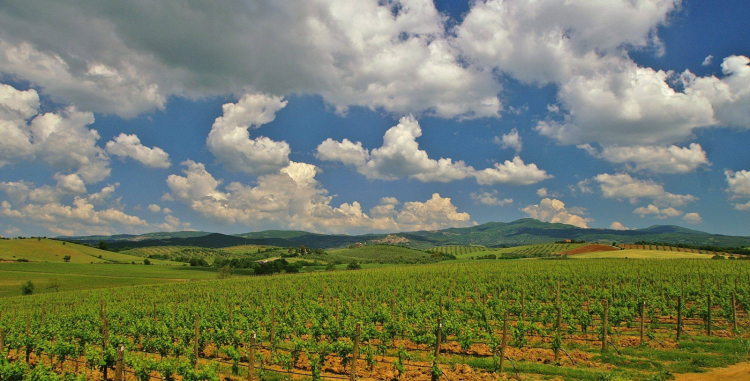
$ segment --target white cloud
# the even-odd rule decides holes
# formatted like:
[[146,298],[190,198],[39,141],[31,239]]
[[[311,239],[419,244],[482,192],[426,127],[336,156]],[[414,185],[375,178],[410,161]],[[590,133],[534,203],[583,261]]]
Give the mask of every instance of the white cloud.
[[247,93],[236,103],[227,103],[222,106],[223,115],[216,119],[207,139],[207,144],[209,149],[223,166],[231,171],[240,171],[252,175],[266,174],[276,172],[289,165],[290,146],[285,142],[278,142],[262,136],[254,139],[250,138],[248,128],[257,128],[274,120],[277,112],[287,105],[287,101],[283,101],[281,97],[276,97],[263,94],[253,94]]
[[[38,188],[33,188],[33,184],[23,183],[0,183],[0,189],[7,194],[11,202],[5,201],[0,202],[0,216],[43,227],[52,232],[58,234],[71,235],[75,233],[82,234],[112,234],[117,229],[125,229],[135,232],[147,227],[148,223],[136,216],[130,215],[120,210],[118,204],[105,208],[97,209],[95,204],[92,200],[102,199],[104,193],[108,193],[111,186],[104,188],[101,192],[86,196],[76,195],[70,204],[62,200],[65,187],[50,188],[46,186]],[[30,197],[18,197],[13,193],[20,189],[24,189],[30,193]],[[43,197],[33,196],[34,193],[46,193],[52,197]]]
[[664,219],[672,217],[678,217],[683,214],[683,212],[672,207],[660,208],[650,203],[647,207],[640,207],[634,210],[633,213],[644,217],[647,215],[652,215],[658,219]]
[[697,213],[688,213],[683,216],[682,220],[688,223],[693,224],[698,224],[702,222],[703,222],[703,220],[701,216]]
[[82,194],[87,192],[85,184],[81,178],[76,174],[63,175],[58,173],[53,176],[54,179],[57,180],[57,187],[62,193],[69,194]]
[[568,110],[562,121],[550,119],[539,122],[536,128],[538,132],[563,144],[599,143],[603,145],[650,145],[674,143],[690,137],[694,129],[715,124],[713,108],[708,99],[693,92],[677,92],[667,83],[672,73],[639,67],[631,61],[619,61],[590,75],[578,75],[561,84],[558,97],[563,109]]
[[[750,197],[750,171],[745,170],[737,171],[726,170],[725,173],[726,180],[728,187],[726,190],[730,195],[730,199],[746,198]],[[750,201],[743,203],[735,203],[734,205],[735,209],[745,211],[750,211]]]
[[501,87],[490,71],[466,63],[448,36],[445,18],[429,0],[404,0],[397,2],[377,2],[365,0],[322,0],[289,2],[283,4],[260,2],[248,6],[212,7],[169,0],[160,3],[92,4],[85,0],[68,2],[64,6],[50,6],[48,2],[32,0],[16,5],[15,11],[0,9],[0,68],[4,73],[35,83],[64,103],[74,103],[88,111],[116,113],[126,117],[162,108],[170,96],[200,97],[238,93],[247,88],[270,94],[317,93],[343,113],[349,106],[362,106],[400,114],[411,113],[436,115],[442,117],[467,116],[471,117],[496,116],[502,108],[498,97]]
[[73,107],[69,107],[57,113],[38,114],[39,106],[39,97],[35,90],[20,91],[8,85],[0,85],[0,132],[3,132],[3,138],[0,142],[0,166],[27,160],[37,160],[56,170],[73,172],[86,183],[97,183],[110,175],[109,159],[105,151],[96,145],[99,135],[97,131],[87,127],[95,121],[92,113],[80,112]]
[[498,193],[497,190],[494,190],[490,192],[487,191],[470,193],[470,197],[476,202],[474,203],[490,206],[503,206],[508,205],[513,203],[513,199],[509,198],[501,199],[497,197]]
[[161,207],[158,205],[154,204],[150,204],[147,209],[153,213],[158,213],[161,211]]
[[[0,71],[32,82],[44,88],[44,92],[51,95],[55,101],[80,105],[88,111],[117,114],[126,117],[133,117],[142,113],[156,109],[164,109],[167,97],[154,80],[148,77],[138,61],[147,58],[132,51],[126,51],[133,56],[110,57],[111,63],[84,60],[63,49],[68,48],[75,49],[75,36],[71,37],[64,46],[48,46],[44,49],[39,49],[28,42],[11,43],[0,36]],[[60,38],[61,30],[49,31],[59,36],[47,36],[52,39]],[[0,18],[7,19],[7,13]]]
[[315,155],[315,157],[322,161],[338,161],[346,165],[351,165],[357,167],[363,167],[367,162],[369,158],[369,151],[363,147],[361,142],[354,143],[345,138],[340,142],[334,141],[330,137],[318,146]]
[[681,1],[642,1],[637,3],[625,1],[593,2],[584,0],[560,1],[512,1],[490,0],[476,2],[456,30],[458,44],[464,53],[471,61],[488,68],[496,68],[524,82],[535,83],[561,82],[575,74],[586,73],[600,64],[602,54],[617,55],[626,47],[659,47],[656,30],[658,26],[667,22],[670,13],[676,9]]
[[[547,222],[568,224],[583,228],[588,228],[588,224],[594,220],[590,218],[585,218],[574,213],[566,208],[564,202],[556,199],[545,198],[538,204],[530,205],[522,209],[522,211],[532,218]],[[578,210],[580,215],[582,210]]]
[[406,177],[414,178],[423,182],[447,182],[463,179],[470,176],[474,169],[460,161],[455,162],[449,158],[442,158],[438,160],[429,158],[427,152],[419,149],[419,143],[415,140],[422,135],[422,130],[417,120],[412,116],[405,116],[400,119],[399,124],[387,130],[384,136],[382,146],[374,149],[370,152],[363,148],[360,142],[355,143],[345,140],[338,142],[328,139],[318,146],[316,154],[317,158],[324,161],[339,161],[343,163],[356,166],[358,171],[369,179],[394,180]]
[[702,66],[709,66],[712,64],[713,60],[713,55],[708,55],[704,60],[702,63]]
[[124,158],[129,157],[139,162],[148,167],[157,168],[167,168],[171,166],[168,155],[165,151],[158,147],[149,148],[143,145],[140,140],[135,134],[129,135],[122,133],[111,141],[107,142],[106,147],[107,152],[113,155]]
[[517,130],[518,129],[513,129],[510,133],[502,135],[502,137],[495,136],[493,142],[499,145],[504,149],[514,149],[517,155],[522,149],[522,140]]
[[626,231],[624,230],[629,230],[631,229],[627,227],[622,224],[622,223],[615,221],[610,225],[610,229],[615,230]]
[[698,77],[688,71],[682,74],[681,79],[685,87],[685,93],[692,96],[703,97],[709,101],[713,107],[716,124],[723,126],[746,128],[750,128],[750,58],[743,56],[731,56],[725,58],[721,65],[724,77],[720,79],[714,76],[704,77]]
[[169,232],[178,231],[190,230],[191,223],[183,222],[178,218],[168,214],[164,218],[165,222],[157,226],[160,230]]
[[558,192],[550,191],[546,188],[541,188],[536,191],[537,196],[541,198],[560,198],[561,194]]
[[708,160],[705,153],[699,143],[692,143],[687,147],[680,147],[675,145],[667,146],[632,146],[628,147],[610,146],[606,147],[600,152],[588,144],[579,146],[593,156],[604,159],[612,163],[625,164],[628,169],[638,171],[649,171],[655,173],[666,173],[670,174],[691,172],[703,166],[710,166],[711,164]]
[[609,198],[621,200],[626,199],[633,203],[637,202],[640,198],[648,198],[654,201],[655,204],[661,206],[681,206],[691,202],[696,202],[698,198],[689,194],[685,195],[674,194],[666,191],[662,185],[652,180],[641,180],[634,178],[627,174],[623,173],[617,174],[601,174],[594,177],[593,180],[599,183],[600,189],[604,198]]
[[478,171],[462,162],[447,158],[433,159],[429,157],[426,151],[419,149],[419,143],[415,140],[422,135],[422,130],[417,120],[412,115],[400,118],[399,124],[386,131],[383,141],[383,145],[368,152],[359,142],[353,143],[347,140],[339,142],[328,139],[317,147],[316,158],[325,161],[336,161],[355,166],[360,173],[371,179],[394,180],[406,177],[416,179],[423,182],[449,182],[473,176],[480,185],[491,185],[499,183],[515,185],[529,185],[552,177],[532,163],[527,165],[517,156],[511,161],[507,160],[503,163],[495,163],[493,167]]
[[207,172],[203,164],[185,161],[184,176],[170,175],[167,180],[172,198],[187,205],[196,212],[219,223],[240,223],[250,226],[274,227],[326,232],[390,231],[434,229],[473,225],[469,214],[459,212],[449,199],[435,194],[425,202],[407,202],[398,207],[399,203],[395,198],[384,198],[379,205],[371,209],[369,214],[365,213],[358,202],[344,203],[337,207],[330,204],[333,198],[315,179],[316,168],[309,164],[292,162],[290,166],[277,173],[260,176],[253,186],[235,182],[228,184],[223,190],[219,189],[222,182]]
[[727,192],[729,192],[732,197],[750,197],[750,171],[745,170],[737,171],[725,170],[725,174],[728,187]]
[[478,183],[482,185],[492,185],[498,183],[516,185],[530,185],[554,177],[549,175],[545,171],[540,169],[534,163],[525,164],[521,158],[517,156],[512,161],[506,160],[503,164],[495,163],[493,167],[487,168],[483,170],[476,171],[475,176]]

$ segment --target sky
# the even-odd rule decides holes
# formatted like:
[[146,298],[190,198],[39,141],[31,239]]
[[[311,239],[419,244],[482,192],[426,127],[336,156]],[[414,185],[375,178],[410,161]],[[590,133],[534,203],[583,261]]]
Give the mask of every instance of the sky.
[[423,0],[185,1],[173,0],[128,2],[13,0],[0,4],[0,236],[45,236],[119,234],[189,230],[231,233],[277,229],[349,234],[426,230],[471,226],[492,221],[508,222],[527,217],[591,228],[636,229],[666,223],[719,234],[750,235],[750,74],[750,9],[744,0],[573,0],[439,1]]

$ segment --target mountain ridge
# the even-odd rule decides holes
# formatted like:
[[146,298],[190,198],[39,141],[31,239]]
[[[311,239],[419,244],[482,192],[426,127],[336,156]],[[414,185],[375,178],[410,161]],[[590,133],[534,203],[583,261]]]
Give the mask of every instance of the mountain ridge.
[[492,247],[548,243],[567,239],[591,242],[605,242],[632,243],[640,241],[661,242],[672,244],[708,245],[731,247],[750,246],[750,236],[733,236],[709,233],[673,225],[655,225],[642,229],[622,230],[585,228],[559,223],[550,223],[528,218],[507,222],[490,222],[470,227],[377,234],[348,235],[344,234],[324,234],[293,230],[267,230],[229,235],[220,233],[190,231],[178,232],[158,232],[136,235],[58,237],[58,239],[94,244],[101,240],[106,241],[111,248],[158,246],[192,246],[216,248],[249,244],[271,246],[294,247],[302,245],[312,248],[328,248],[345,247],[353,244],[386,239],[388,237],[397,237],[408,246],[421,249],[447,245],[478,245]]

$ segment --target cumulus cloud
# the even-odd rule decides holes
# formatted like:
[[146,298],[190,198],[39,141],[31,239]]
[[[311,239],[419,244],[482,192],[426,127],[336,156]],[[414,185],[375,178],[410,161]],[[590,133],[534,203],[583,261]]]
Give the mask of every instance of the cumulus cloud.
[[419,143],[415,140],[422,135],[422,130],[417,120],[412,116],[405,116],[400,119],[399,124],[387,130],[384,136],[382,146],[374,149],[370,152],[362,146],[360,142],[353,143],[345,139],[339,142],[328,139],[318,146],[316,154],[317,158],[324,161],[339,161],[346,164],[355,166],[359,172],[369,179],[394,180],[406,177],[413,178],[423,182],[447,182],[463,179],[470,176],[473,169],[461,161],[454,162],[451,158],[430,159],[426,151],[419,149]]
[[612,163],[623,164],[630,170],[672,174],[681,173],[689,173],[701,167],[711,165],[699,143],[692,143],[687,147],[680,147],[675,145],[667,146],[635,146],[627,147],[611,146],[605,147],[599,152],[588,144],[579,146],[593,156],[604,159]]
[[696,97],[703,97],[709,101],[713,109],[717,125],[731,127],[750,128],[750,58],[743,56],[729,56],[724,59],[721,66],[724,77],[720,79],[714,76],[704,77],[698,77],[688,71],[684,72],[681,77],[682,83],[685,87],[685,94]]
[[693,224],[698,224],[702,222],[703,222],[702,217],[697,213],[688,213],[683,216],[682,220],[688,223]]
[[682,216],[683,212],[672,207],[660,208],[650,203],[647,207],[640,207],[634,210],[633,213],[643,217],[651,215],[658,219],[664,219],[672,217],[677,217]]
[[714,113],[711,103],[707,98],[693,92],[677,92],[667,82],[672,73],[639,67],[634,63],[624,61],[614,63],[611,68],[603,69],[592,75],[578,75],[563,83],[558,93],[558,99],[566,113],[562,121],[551,119],[540,121],[536,127],[538,132],[563,144],[599,143],[605,145],[650,145],[674,143],[690,137],[694,129],[715,124]]
[[389,231],[402,230],[431,230],[450,227],[468,226],[474,224],[468,213],[459,212],[449,198],[444,198],[437,194],[425,202],[412,201],[401,204],[394,198],[385,198],[366,214],[359,202],[343,203],[337,207],[330,204],[333,199],[315,178],[317,170],[313,165],[294,162],[277,173],[259,176],[254,185],[247,185],[237,182],[230,183],[221,189],[222,181],[213,177],[200,162],[187,161],[182,163],[184,176],[170,175],[166,182],[171,191],[170,197],[187,205],[196,212],[219,223],[240,223],[250,226],[268,226],[326,232]]
[[511,149],[515,150],[516,154],[520,153],[523,145],[522,140],[517,130],[518,129],[513,129],[510,133],[502,135],[502,137],[495,136],[493,142],[499,145],[504,149]]
[[345,138],[340,142],[339,142],[329,138],[318,146],[315,155],[315,157],[322,161],[338,161],[346,165],[351,165],[357,167],[364,167],[369,158],[369,151],[363,147],[361,142],[354,143]]
[[86,183],[97,183],[110,175],[109,159],[105,151],[96,145],[100,137],[97,131],[87,127],[95,121],[92,113],[78,111],[73,107],[69,107],[57,113],[38,114],[39,108],[39,97],[35,90],[21,91],[7,85],[0,85],[0,131],[4,133],[0,145],[0,166],[27,160],[37,160],[47,165],[54,170],[71,171]]
[[482,185],[492,185],[498,183],[516,185],[531,185],[553,177],[537,167],[535,163],[525,164],[521,158],[517,156],[511,161],[507,160],[503,163],[495,163],[493,167],[487,168],[483,170],[476,171],[475,176],[478,183]]
[[160,230],[169,232],[191,230],[191,223],[187,222],[183,222],[178,218],[168,214],[164,218],[164,223],[157,225]]
[[709,55],[703,60],[702,65],[703,66],[709,66],[712,64],[714,57],[713,55]]
[[153,213],[158,213],[161,211],[161,207],[158,205],[154,204],[150,204],[147,209]]
[[[521,210],[532,218],[547,222],[568,224],[583,228],[588,228],[588,223],[592,222],[593,218],[586,218],[573,213],[573,211],[566,208],[564,202],[556,199],[545,198],[538,204],[527,206]],[[579,208],[578,213],[583,211]]]
[[666,191],[662,185],[652,180],[642,180],[631,177],[629,174],[621,173],[616,174],[601,174],[594,177],[592,180],[598,183],[603,197],[608,198],[622,200],[626,199],[633,203],[637,202],[640,198],[647,198],[652,200],[656,205],[663,206],[674,206],[678,207],[698,200],[698,198],[692,195],[684,195],[674,194]]
[[615,230],[626,231],[624,230],[629,230],[631,229],[627,227],[622,224],[622,223],[615,221],[610,225],[610,229]]
[[122,133],[110,141],[106,143],[106,149],[108,153],[123,158],[129,157],[148,167],[157,168],[166,168],[170,167],[169,155],[162,149],[158,147],[149,148],[143,145],[140,140],[135,134],[131,135]]
[[450,158],[441,158],[437,160],[430,158],[426,151],[420,149],[417,140],[422,134],[422,130],[417,120],[412,115],[400,118],[399,124],[386,131],[382,146],[369,151],[359,142],[354,143],[345,139],[340,142],[328,139],[317,146],[316,157],[323,161],[337,161],[357,167],[358,172],[370,179],[393,180],[404,178],[413,178],[423,182],[447,182],[474,177],[479,184],[490,185],[499,183],[517,185],[529,185],[552,177],[532,163],[527,165],[517,156],[511,161],[507,160],[503,163],[496,163],[493,167],[478,171],[461,161],[455,161]]
[[499,199],[497,190],[492,191],[474,192],[470,194],[471,199],[477,204],[480,204],[490,206],[503,206],[508,205],[514,203],[512,198]]
[[[115,186],[110,185],[98,192],[91,195],[75,195],[70,202],[64,200],[69,200],[66,181],[77,181],[59,177],[58,186],[54,188],[44,186],[37,188],[31,183],[17,182],[0,182],[0,190],[6,193],[10,202],[6,200],[0,202],[0,216],[43,227],[53,233],[66,235],[81,234],[112,234],[117,229],[127,229],[134,232],[140,231],[148,226],[147,222],[136,216],[130,215],[122,211],[118,201],[109,207],[97,208],[98,201],[108,198]],[[24,191],[28,193],[28,197],[19,196],[18,191]]]
[[501,87],[489,70],[469,64],[460,58],[461,53],[446,33],[446,20],[431,1],[409,0],[390,2],[327,0],[299,1],[282,4],[261,0],[251,6],[211,7],[171,0],[158,3],[99,4],[95,6],[84,0],[68,2],[63,6],[50,6],[48,2],[32,0],[18,4],[14,11],[0,10],[0,71],[33,82],[64,103],[74,103],[88,111],[115,113],[127,117],[162,108],[170,95],[196,97],[235,94],[249,87],[267,94],[318,93],[341,112],[354,105],[398,113],[422,113],[444,117],[474,117],[497,116],[502,108],[498,97]]
[[624,47],[659,47],[659,42],[656,36],[656,28],[667,21],[670,13],[676,9],[680,1],[648,1],[636,3],[624,1],[596,2],[582,0],[564,1],[515,1],[489,0],[475,3],[456,30],[458,44],[469,59],[485,67],[496,68],[524,82],[537,83],[561,82],[576,74],[588,72],[600,64],[601,56],[606,54],[618,55]]
[[[750,171],[745,170],[737,171],[726,170],[725,173],[726,180],[728,187],[726,190],[730,195],[730,199],[750,198]],[[734,205],[735,209],[745,211],[750,210],[750,200],[746,203],[735,203]]]
[[258,175],[276,172],[289,165],[290,146],[285,142],[278,142],[262,136],[251,140],[248,128],[257,128],[274,120],[277,112],[286,106],[287,102],[280,97],[276,97],[263,94],[252,94],[248,93],[241,97],[237,103],[227,103],[222,106],[223,115],[217,118],[214,123],[207,139],[207,144],[209,149],[223,166],[231,171],[242,172],[252,175]]

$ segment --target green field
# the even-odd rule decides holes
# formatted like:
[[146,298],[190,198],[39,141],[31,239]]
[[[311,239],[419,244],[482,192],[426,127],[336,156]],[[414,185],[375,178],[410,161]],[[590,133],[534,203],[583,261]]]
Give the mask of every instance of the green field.
[[[431,378],[470,381],[509,379],[530,380],[668,380],[681,373],[698,373],[747,361],[750,349],[747,343],[750,305],[749,261],[670,260],[607,260],[454,262],[364,270],[270,276],[139,286],[90,292],[67,292],[0,299],[7,356],[0,356],[0,374],[25,374],[11,380],[59,380],[49,373],[87,374],[98,379],[101,366],[115,375],[115,347],[125,347],[123,364],[130,380],[150,378],[193,380],[248,379],[247,369],[252,368],[257,379],[282,380],[291,372],[306,379],[349,378],[355,344],[359,351],[355,377],[364,380],[427,380]],[[118,265],[70,265],[77,269],[102,268]],[[51,272],[55,264],[31,264]],[[162,268],[163,276],[177,272],[174,268]],[[675,316],[683,318],[678,337]],[[739,330],[734,331],[732,316],[736,316]],[[32,351],[30,365],[23,357]],[[440,341],[438,357],[432,356]],[[502,371],[498,362],[506,358]],[[506,324],[509,336],[503,336]]]
[[401,246],[385,245],[366,245],[360,248],[342,249],[330,250],[327,256],[329,261],[338,261],[349,262],[353,260],[364,263],[422,263],[436,261],[432,258],[430,253]]
[[[70,255],[70,263],[143,263],[143,258],[122,253],[116,253],[87,246],[68,242],[46,239],[28,238],[30,239],[23,239],[0,240],[0,260],[9,261],[15,261],[19,259],[26,259],[32,262],[47,262],[64,263],[64,257]],[[158,264],[174,264],[173,262],[155,260],[151,263]]]
[[[20,285],[31,280],[35,286],[35,293],[45,293],[61,291],[69,291],[149,284],[153,284],[199,280],[216,279],[218,270],[211,268],[200,268],[185,266],[114,264],[35,263],[0,263],[0,297],[21,295]],[[249,275],[248,271],[238,269],[233,273],[238,276]],[[52,283],[57,283],[58,288],[51,288]]]

